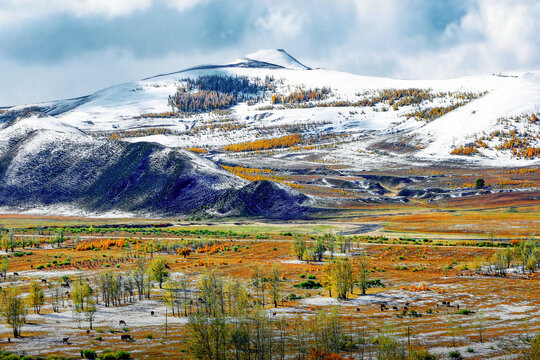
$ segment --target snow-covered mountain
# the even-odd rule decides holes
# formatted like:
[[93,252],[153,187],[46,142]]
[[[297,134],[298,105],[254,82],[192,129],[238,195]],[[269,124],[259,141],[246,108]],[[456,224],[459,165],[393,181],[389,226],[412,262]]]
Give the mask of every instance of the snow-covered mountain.
[[[417,162],[435,164],[440,161],[501,166],[519,166],[538,163],[540,154],[540,132],[537,118],[540,111],[540,72],[508,74],[489,74],[444,80],[403,80],[362,76],[324,69],[310,69],[283,50],[261,50],[237,60],[220,65],[205,65],[111,87],[82,98],[45,103],[17,106],[2,110],[0,121],[8,121],[29,111],[44,113],[74,128],[90,133],[105,135],[117,134],[121,138],[129,142],[149,141],[180,148],[200,147],[214,151],[212,158],[223,161],[232,157],[222,151],[224,145],[285,136],[293,132],[301,134],[306,145],[318,145],[319,160],[365,168],[379,166],[381,162],[408,164]],[[244,77],[260,86],[259,91],[247,95],[224,111],[203,111],[181,112],[171,106],[168,100],[191,80],[207,76]],[[296,150],[291,156],[300,160],[305,153],[314,150],[307,147]],[[267,158],[280,158],[287,150],[269,153]],[[297,100],[301,92],[319,95]],[[379,154],[375,162],[372,156],[373,152]]]

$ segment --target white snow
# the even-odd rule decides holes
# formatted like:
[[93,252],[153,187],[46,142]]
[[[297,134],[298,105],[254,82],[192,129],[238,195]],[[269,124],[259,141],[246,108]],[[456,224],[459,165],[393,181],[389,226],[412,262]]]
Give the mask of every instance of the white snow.
[[244,59],[257,61],[264,62],[281,66],[285,68],[292,69],[305,70],[309,68],[299,62],[286,52],[282,49],[275,50],[271,49],[264,49],[251,54],[245,55]]

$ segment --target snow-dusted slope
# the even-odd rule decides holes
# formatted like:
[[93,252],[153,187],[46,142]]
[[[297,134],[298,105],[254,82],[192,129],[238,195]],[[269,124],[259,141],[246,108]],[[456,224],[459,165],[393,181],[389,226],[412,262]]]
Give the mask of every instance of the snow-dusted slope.
[[[48,116],[34,115],[3,125],[0,131],[0,211],[58,214],[110,214],[156,216],[174,216],[203,211],[221,215],[263,215],[267,217],[289,218],[301,216],[309,209],[302,204],[309,199],[291,189],[284,191],[274,184],[267,186],[256,186],[234,175],[211,161],[184,150],[177,150],[146,142],[130,143],[97,138]],[[268,203],[258,203],[262,196],[273,200]]]
[[271,50],[266,49],[264,50],[260,50],[254,53],[246,55],[243,60],[251,60],[277,65],[287,69],[310,70],[310,68],[304,65],[297,60],[289,54],[283,49]]
[[[354,139],[370,140],[367,145],[359,142],[342,144],[336,151],[341,151],[348,156],[336,156],[331,160],[349,159],[349,163],[356,163],[356,158],[363,157],[370,144],[376,143],[379,137],[395,136],[395,144],[407,139],[414,139],[411,145],[421,149],[406,156],[435,161],[442,159],[472,160],[496,165],[502,157],[506,164],[521,165],[532,161],[513,158],[511,154],[495,150],[496,144],[469,157],[450,154],[455,147],[469,144],[475,137],[484,136],[498,126],[504,129],[499,119],[540,113],[540,71],[507,75],[481,75],[445,80],[405,80],[370,77],[323,69],[310,70],[283,50],[261,50],[233,62],[220,65],[206,65],[107,88],[84,98],[14,107],[0,114],[0,122],[9,120],[30,110],[52,115],[59,121],[86,132],[110,132],[154,128],[167,128],[170,133],[147,136],[131,136],[125,139],[132,142],[151,141],[174,147],[210,147],[218,150],[223,145],[253,140],[263,137],[274,137],[286,135],[282,128],[303,126],[306,137],[321,134],[351,134]],[[210,112],[185,115],[174,117],[146,116],[171,111],[167,101],[188,78],[193,79],[203,75],[242,76],[255,81],[273,78],[271,90],[257,95],[259,100],[253,103],[242,102],[230,109],[231,113],[221,117]],[[373,98],[384,89],[413,89],[428,91],[433,97],[421,103],[394,108],[384,101],[372,106],[354,106],[359,100]],[[270,99],[273,94],[285,96],[300,90],[310,90],[324,87],[331,88],[331,93],[324,99],[302,106],[272,105]],[[460,102],[459,95],[470,92],[480,95],[438,118],[429,121],[418,121],[409,114],[438,107],[448,107]],[[208,130],[210,124],[225,121],[234,125],[234,129],[225,131]],[[538,124],[527,125],[515,123],[516,130],[538,131]],[[540,147],[533,139],[529,145]],[[400,156],[399,151],[388,156]]]
[[[62,205],[90,212],[123,211],[121,212],[171,215],[194,211],[228,191],[242,187],[246,182],[234,176],[211,162],[188,152],[170,149],[155,144],[143,143],[132,144],[95,138],[73,130],[71,126],[53,125],[54,119],[31,117],[0,130],[0,206],[24,210],[42,207]],[[49,119],[51,126],[40,126]]]
[[[524,115],[540,113],[540,72],[521,74],[502,85],[495,88],[484,96],[443,116],[436,120],[414,131],[413,135],[422,139],[428,146],[419,154],[434,157],[448,157],[449,153],[448,149],[454,148],[461,145],[473,142],[477,136],[487,135],[496,129],[503,130],[511,125],[500,125],[500,119]],[[514,123],[517,127],[518,132],[525,130],[524,124]],[[493,157],[497,158],[496,154],[488,154]],[[534,127],[538,132],[539,124]]]

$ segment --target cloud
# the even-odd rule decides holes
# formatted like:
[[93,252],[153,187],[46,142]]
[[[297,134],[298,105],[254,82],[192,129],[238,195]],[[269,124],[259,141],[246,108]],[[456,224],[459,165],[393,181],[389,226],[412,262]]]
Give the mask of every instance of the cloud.
[[[0,61],[3,84],[0,90],[0,101],[5,104],[80,95],[122,81],[134,80],[151,74],[177,70],[202,63],[223,63],[263,48],[284,48],[305,64],[367,75],[407,78],[442,78],[478,73],[540,69],[540,38],[537,34],[537,21],[540,17],[540,2],[533,0],[384,0],[344,0],[333,2],[322,0],[61,0],[1,0],[0,5]],[[13,88],[20,92],[7,91]]]
[[0,7],[0,26],[5,26],[31,19],[41,18],[45,16],[59,13],[72,14],[78,17],[85,17],[99,15],[111,18],[130,15],[134,12],[146,10],[155,5],[161,5],[176,9],[180,12],[191,9],[202,3],[209,1],[207,0],[50,0],[46,1],[40,0],[2,0]]
[[11,24],[29,19],[41,17],[57,13],[68,13],[80,17],[92,15],[104,15],[109,17],[113,17],[127,15],[133,12],[146,9],[152,4],[152,0],[50,0],[45,2],[38,0],[4,0],[0,6],[0,19],[5,20],[0,23],[4,25]]
[[284,9],[271,9],[265,16],[258,19],[255,22],[256,27],[261,31],[272,36],[291,38],[295,38],[301,33],[304,23],[307,19],[307,15],[290,8],[286,8]]
[[193,8],[198,5],[207,1],[208,0],[163,0],[165,4],[167,4],[171,7],[175,8],[179,11],[184,11]]
[[393,74],[406,77],[432,77],[436,78],[456,76],[476,73],[501,72],[512,70],[540,70],[540,41],[535,26],[540,15],[540,3],[533,1],[510,2],[499,0],[479,0],[459,21],[451,24],[446,28],[439,41],[441,46],[434,48],[424,48],[413,54],[395,54],[397,59],[397,65]]

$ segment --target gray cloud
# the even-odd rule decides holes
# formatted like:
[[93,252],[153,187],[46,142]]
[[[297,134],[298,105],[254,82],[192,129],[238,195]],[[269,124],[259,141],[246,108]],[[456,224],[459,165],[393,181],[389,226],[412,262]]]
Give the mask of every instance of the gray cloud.
[[52,5],[45,7],[37,0],[7,0],[0,5],[0,68],[3,84],[0,88],[0,105],[6,105],[82,95],[119,82],[135,80],[153,74],[176,70],[201,63],[225,62],[261,48],[284,48],[306,64],[368,75],[383,76],[434,78],[456,76],[479,72],[539,68],[540,41],[534,30],[535,21],[540,15],[540,6],[535,0],[508,1],[500,0],[383,0],[302,1],[268,0],[257,1],[179,0],[86,0],[75,2],[68,0],[51,0]]

